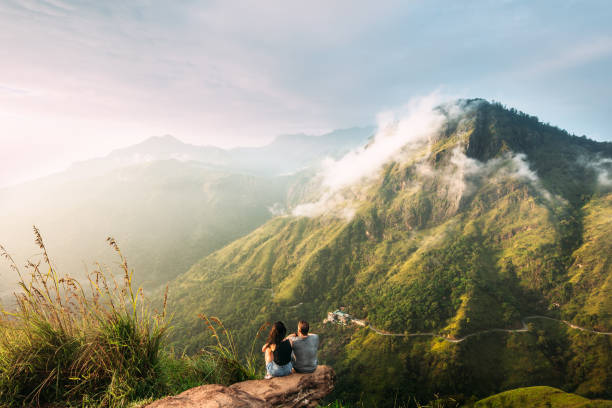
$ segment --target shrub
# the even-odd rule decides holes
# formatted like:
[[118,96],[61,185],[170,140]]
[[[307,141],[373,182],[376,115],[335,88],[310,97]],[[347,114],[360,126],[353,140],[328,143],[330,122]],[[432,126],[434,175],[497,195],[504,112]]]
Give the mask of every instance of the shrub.
[[257,340],[265,329],[269,327],[269,323],[264,323],[259,329],[253,340],[249,354],[242,358],[239,353],[235,341],[231,332],[227,330],[221,321],[215,317],[210,317],[200,314],[199,316],[206,324],[217,344],[210,347],[204,351],[217,369],[215,373],[214,383],[228,384],[262,377],[257,372],[262,371],[255,355],[255,347]]

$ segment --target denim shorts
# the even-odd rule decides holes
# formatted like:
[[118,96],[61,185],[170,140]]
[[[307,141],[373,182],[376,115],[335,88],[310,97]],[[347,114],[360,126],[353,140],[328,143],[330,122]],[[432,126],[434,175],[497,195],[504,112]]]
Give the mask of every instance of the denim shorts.
[[292,364],[290,361],[288,364],[280,366],[273,361],[272,361],[266,364],[266,366],[267,374],[272,376],[275,377],[280,377],[289,375],[292,371]]

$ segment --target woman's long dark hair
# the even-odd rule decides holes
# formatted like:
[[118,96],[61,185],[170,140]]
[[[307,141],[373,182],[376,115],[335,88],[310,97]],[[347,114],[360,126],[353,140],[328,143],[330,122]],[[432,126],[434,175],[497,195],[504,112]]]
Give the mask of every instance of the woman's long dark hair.
[[271,345],[272,344],[278,345],[282,342],[286,335],[287,331],[285,325],[280,321],[278,321],[273,324],[268,337],[267,344]]

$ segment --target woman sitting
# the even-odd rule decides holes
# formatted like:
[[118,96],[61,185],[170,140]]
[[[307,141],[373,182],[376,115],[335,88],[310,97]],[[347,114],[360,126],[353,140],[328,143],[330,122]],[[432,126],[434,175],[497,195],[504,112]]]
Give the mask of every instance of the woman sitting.
[[289,340],[284,340],[287,331],[285,326],[281,321],[276,321],[271,330],[267,341],[262,348],[262,352],[264,352],[267,372],[266,379],[290,375],[292,371],[291,354],[292,356],[292,347]]

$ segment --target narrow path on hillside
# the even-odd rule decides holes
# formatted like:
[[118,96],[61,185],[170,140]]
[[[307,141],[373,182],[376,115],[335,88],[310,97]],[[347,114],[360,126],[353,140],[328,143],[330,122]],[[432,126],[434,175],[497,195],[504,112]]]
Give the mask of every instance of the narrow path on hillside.
[[369,323],[359,319],[353,319],[353,321],[361,322],[356,324],[365,327],[380,335],[385,336],[410,337],[424,337],[428,336],[440,339],[450,343],[459,343],[469,338],[483,334],[495,332],[518,333],[528,331],[527,321],[530,320],[542,319],[560,322],[573,329],[582,331],[594,334],[612,336],[612,332],[602,332],[581,327],[573,324],[565,320],[562,320],[540,315],[534,315],[530,316],[527,316],[521,319],[522,327],[517,329],[506,329],[496,328],[478,331],[459,338],[451,338],[439,335],[439,334],[429,332],[407,333],[394,333],[381,330],[376,328]]

